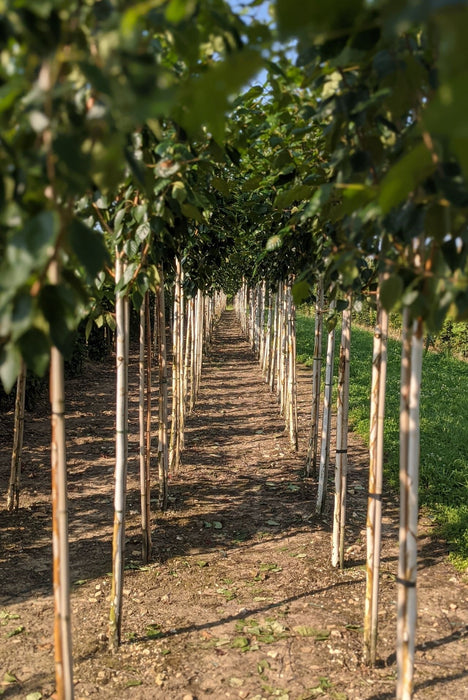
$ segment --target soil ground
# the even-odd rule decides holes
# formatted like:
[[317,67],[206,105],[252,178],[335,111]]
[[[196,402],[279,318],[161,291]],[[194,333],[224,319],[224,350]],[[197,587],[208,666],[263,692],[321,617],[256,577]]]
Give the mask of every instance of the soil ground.
[[[124,597],[123,643],[117,655],[108,652],[106,635],[109,606],[113,490],[114,364],[88,364],[82,377],[67,382],[67,411],[74,670],[76,697],[184,700],[230,698],[301,700],[318,697],[374,700],[394,697],[398,509],[394,496],[385,498],[382,556],[379,661],[375,670],[362,664],[362,629],[365,574],[366,447],[351,434],[346,568],[339,572],[330,566],[331,496],[323,516],[314,516],[315,481],[303,477],[311,385],[310,370],[298,368],[300,445],[297,454],[290,449],[274,396],[270,392],[231,312],[224,313],[205,363],[201,395],[188,423],[182,469],[170,484],[170,508],[164,515],[156,511],[157,491],[154,495],[153,536],[153,563],[140,566],[138,447],[134,436],[131,440],[129,469],[127,557]],[[49,465],[49,423],[45,404],[42,411],[27,415],[24,443],[23,489],[19,514],[0,513],[0,694],[5,698],[47,698],[54,694],[53,623]],[[467,642],[468,630],[468,581],[448,563],[445,544],[434,537],[430,519],[423,516],[420,523],[418,602],[419,608],[414,698],[468,698]],[[10,455],[12,415],[0,416],[0,488],[6,493]],[[135,361],[131,381],[131,435],[137,436],[137,388]]]

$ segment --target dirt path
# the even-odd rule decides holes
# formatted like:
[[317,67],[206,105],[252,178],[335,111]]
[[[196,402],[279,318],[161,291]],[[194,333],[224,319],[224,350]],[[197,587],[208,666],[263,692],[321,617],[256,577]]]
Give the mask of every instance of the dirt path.
[[[395,681],[395,594],[397,510],[392,500],[385,506],[379,667],[371,671],[361,664],[365,539],[366,450],[357,439],[350,437],[350,488],[347,568],[342,572],[330,570],[330,505],[322,518],[313,517],[314,483],[302,478],[310,394],[310,372],[299,369],[300,452],[291,453],[274,397],[270,394],[230,312],[223,316],[205,366],[201,395],[194,414],[189,418],[181,474],[171,481],[169,512],[153,516],[154,563],[144,568],[139,563],[137,444],[132,442],[129,469],[128,569],[125,582],[123,645],[115,657],[108,653],[106,641],[112,512],[114,394],[112,365],[90,365],[82,378],[67,383],[68,451],[70,470],[70,524],[76,697],[188,700],[211,698],[279,698],[294,700],[319,697],[375,700],[393,697]],[[50,576],[50,497],[48,455],[49,423],[45,417],[27,416],[23,505],[17,517],[0,512],[0,696],[22,698],[34,691],[48,698],[53,691],[52,606]],[[421,519],[418,646],[416,660],[416,698],[467,698],[468,584],[447,562],[444,544],[431,538],[430,520]],[[0,487],[4,494],[8,478],[10,416],[3,416],[0,450]],[[132,434],[137,435],[136,381],[133,377]]]

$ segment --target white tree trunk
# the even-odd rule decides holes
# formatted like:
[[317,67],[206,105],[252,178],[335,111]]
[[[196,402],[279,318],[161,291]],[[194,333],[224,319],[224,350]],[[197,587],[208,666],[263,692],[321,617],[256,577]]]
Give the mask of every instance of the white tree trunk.
[[364,628],[364,657],[367,664],[375,665],[377,649],[379,586],[381,536],[382,502],[383,466],[385,399],[387,360],[388,314],[379,304],[377,314],[377,322],[374,334],[374,340],[371,396],[369,470],[369,484],[367,518],[366,528],[367,536],[366,589]]
[[349,395],[350,350],[351,334],[351,294],[348,294],[348,307],[343,311],[338,383],[337,410],[336,454],[335,469],[335,495],[333,529],[332,566],[344,568],[344,555],[347,483],[348,451],[348,429]]
[[[316,507],[316,513],[320,514],[323,509],[326,497],[330,449],[331,421],[331,405],[333,382],[334,349],[335,339],[335,331],[334,329],[328,333],[325,381],[321,441],[321,449],[319,471],[319,477]],[[330,305],[330,309],[334,308],[337,304],[333,300]]]
[[315,319],[314,350],[312,376],[312,401],[311,418],[308,451],[306,462],[306,476],[315,475],[317,471],[317,461],[320,412],[321,386],[322,350],[323,318],[323,282],[319,279],[317,283],[317,292],[315,310]]
[[417,570],[418,485],[419,481],[419,409],[423,348],[423,325],[420,319],[415,321],[410,331],[409,313],[406,308],[403,315],[403,336],[400,415],[400,500],[399,559],[397,585],[397,700],[410,700],[413,693],[414,655],[417,612],[416,590]]
[[[64,403],[65,399],[64,388],[64,369],[63,356],[56,347],[52,347],[51,354],[50,378],[51,426],[52,515],[53,555],[54,619],[56,689],[58,700],[72,700],[74,695],[70,600],[70,583],[69,560],[67,475]],[[52,284],[59,284],[59,265],[55,260],[50,267],[50,280]]]

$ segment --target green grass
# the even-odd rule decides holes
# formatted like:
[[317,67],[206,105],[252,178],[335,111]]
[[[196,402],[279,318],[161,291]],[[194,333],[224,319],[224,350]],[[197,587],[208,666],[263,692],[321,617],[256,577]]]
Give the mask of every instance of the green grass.
[[[421,414],[420,437],[421,448],[420,469],[420,505],[427,507],[439,527],[439,532],[448,542],[453,563],[463,571],[468,565],[468,363],[440,354],[429,352],[424,356],[421,393]],[[350,377],[350,427],[368,442],[372,344],[372,332],[353,327],[352,331]],[[392,488],[398,489],[399,431],[399,392],[401,344],[390,338],[388,348],[385,438],[386,476]],[[298,312],[297,325],[297,345],[298,361],[312,365],[314,334],[314,319]],[[335,362],[339,348],[340,332],[337,328]]]

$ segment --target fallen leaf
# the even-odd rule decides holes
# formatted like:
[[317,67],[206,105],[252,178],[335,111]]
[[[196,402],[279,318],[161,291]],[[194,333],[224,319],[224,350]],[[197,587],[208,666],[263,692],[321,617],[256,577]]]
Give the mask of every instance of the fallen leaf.
[[3,682],[6,683],[15,683],[17,682],[17,678],[16,677],[13,673],[9,672],[6,672],[4,675]]

